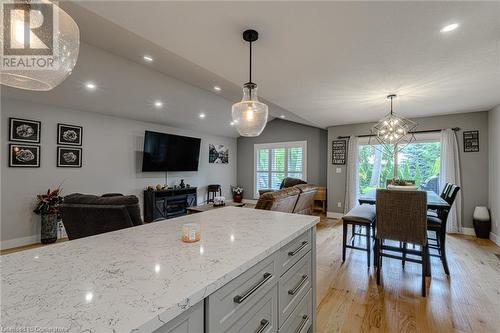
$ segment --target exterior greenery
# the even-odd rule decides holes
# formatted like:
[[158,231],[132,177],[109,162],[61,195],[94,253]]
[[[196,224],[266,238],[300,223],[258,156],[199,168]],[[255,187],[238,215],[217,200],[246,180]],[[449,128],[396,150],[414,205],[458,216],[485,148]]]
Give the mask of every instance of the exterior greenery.
[[[416,185],[420,188],[437,191],[437,178],[440,168],[440,142],[418,142],[407,145],[403,150],[398,153],[397,158],[396,174],[398,179],[415,180]],[[359,193],[364,194],[373,189],[386,187],[386,180],[394,178],[395,163],[395,159],[392,154],[384,153],[380,146],[368,145],[359,145]]]

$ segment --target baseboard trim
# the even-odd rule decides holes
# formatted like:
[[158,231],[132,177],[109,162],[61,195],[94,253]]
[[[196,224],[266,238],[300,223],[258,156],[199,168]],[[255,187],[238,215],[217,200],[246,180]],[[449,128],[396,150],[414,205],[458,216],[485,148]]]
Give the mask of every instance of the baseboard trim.
[[466,235],[475,236],[475,233],[474,228],[462,227],[460,233]]
[[256,204],[258,200],[252,199],[242,199],[242,202],[245,203],[252,204]]
[[14,239],[6,240],[0,242],[0,249],[2,250],[29,245],[39,243],[41,238],[37,235],[33,235],[31,236],[23,237]]
[[333,212],[327,212],[327,218],[337,219],[341,219],[344,215],[343,213]]
[[500,237],[494,233],[492,232],[490,232],[490,237],[489,237],[491,241],[493,241],[496,245],[500,246]]

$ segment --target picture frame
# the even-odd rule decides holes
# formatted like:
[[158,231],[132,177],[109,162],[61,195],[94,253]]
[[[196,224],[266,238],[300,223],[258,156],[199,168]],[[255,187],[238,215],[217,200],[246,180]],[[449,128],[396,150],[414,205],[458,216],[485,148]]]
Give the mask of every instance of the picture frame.
[[347,152],[347,141],[345,140],[333,140],[332,143],[332,164],[335,165],[344,165],[346,164]]
[[463,140],[464,152],[479,152],[479,133],[478,129],[473,131],[464,131],[463,134]]
[[65,147],[57,146],[57,167],[72,168],[82,168],[82,148],[72,147]]
[[229,162],[229,149],[227,146],[223,145],[209,144],[209,163],[212,164],[228,164]]
[[58,123],[57,128],[57,145],[61,145],[82,146],[83,128],[82,126],[66,124]]
[[9,141],[22,142],[28,143],[39,144],[41,140],[41,121],[10,117],[9,120]]
[[9,167],[40,168],[40,145],[12,144],[9,144]]

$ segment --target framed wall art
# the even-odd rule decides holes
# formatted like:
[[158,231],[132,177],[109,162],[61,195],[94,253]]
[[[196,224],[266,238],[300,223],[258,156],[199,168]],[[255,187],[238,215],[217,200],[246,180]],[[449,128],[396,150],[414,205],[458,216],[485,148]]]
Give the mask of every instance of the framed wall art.
[[74,125],[62,124],[59,123],[58,125],[57,144],[62,145],[68,145],[81,146],[82,144],[83,127]]
[[40,143],[41,133],[41,122],[39,121],[25,119],[15,118],[9,118],[9,141],[25,142],[30,143]]

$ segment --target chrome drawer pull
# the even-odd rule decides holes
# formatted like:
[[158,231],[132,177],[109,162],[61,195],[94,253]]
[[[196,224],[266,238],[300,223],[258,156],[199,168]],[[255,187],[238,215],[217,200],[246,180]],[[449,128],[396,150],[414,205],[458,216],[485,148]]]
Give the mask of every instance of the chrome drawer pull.
[[297,286],[295,288],[288,290],[288,294],[291,295],[295,295],[298,291],[304,284],[308,279],[308,275],[303,275],[301,280]]
[[273,277],[272,276],[271,274],[266,272],[263,276],[263,280],[262,280],[246,292],[243,296],[239,295],[236,295],[233,299],[234,302],[239,304],[246,300],[249,297],[255,292],[269,280]]
[[300,324],[298,328],[295,332],[296,333],[301,333],[304,328],[306,324],[309,320],[309,316],[308,315],[304,315],[302,318],[301,324]]
[[293,251],[288,252],[288,253],[289,256],[293,256],[297,254],[299,252],[304,248],[306,247],[308,243],[307,241],[303,241],[301,245],[296,249]]
[[258,333],[263,333],[270,324],[271,323],[267,320],[265,319],[262,319],[260,323],[260,325],[257,331],[255,332]]

